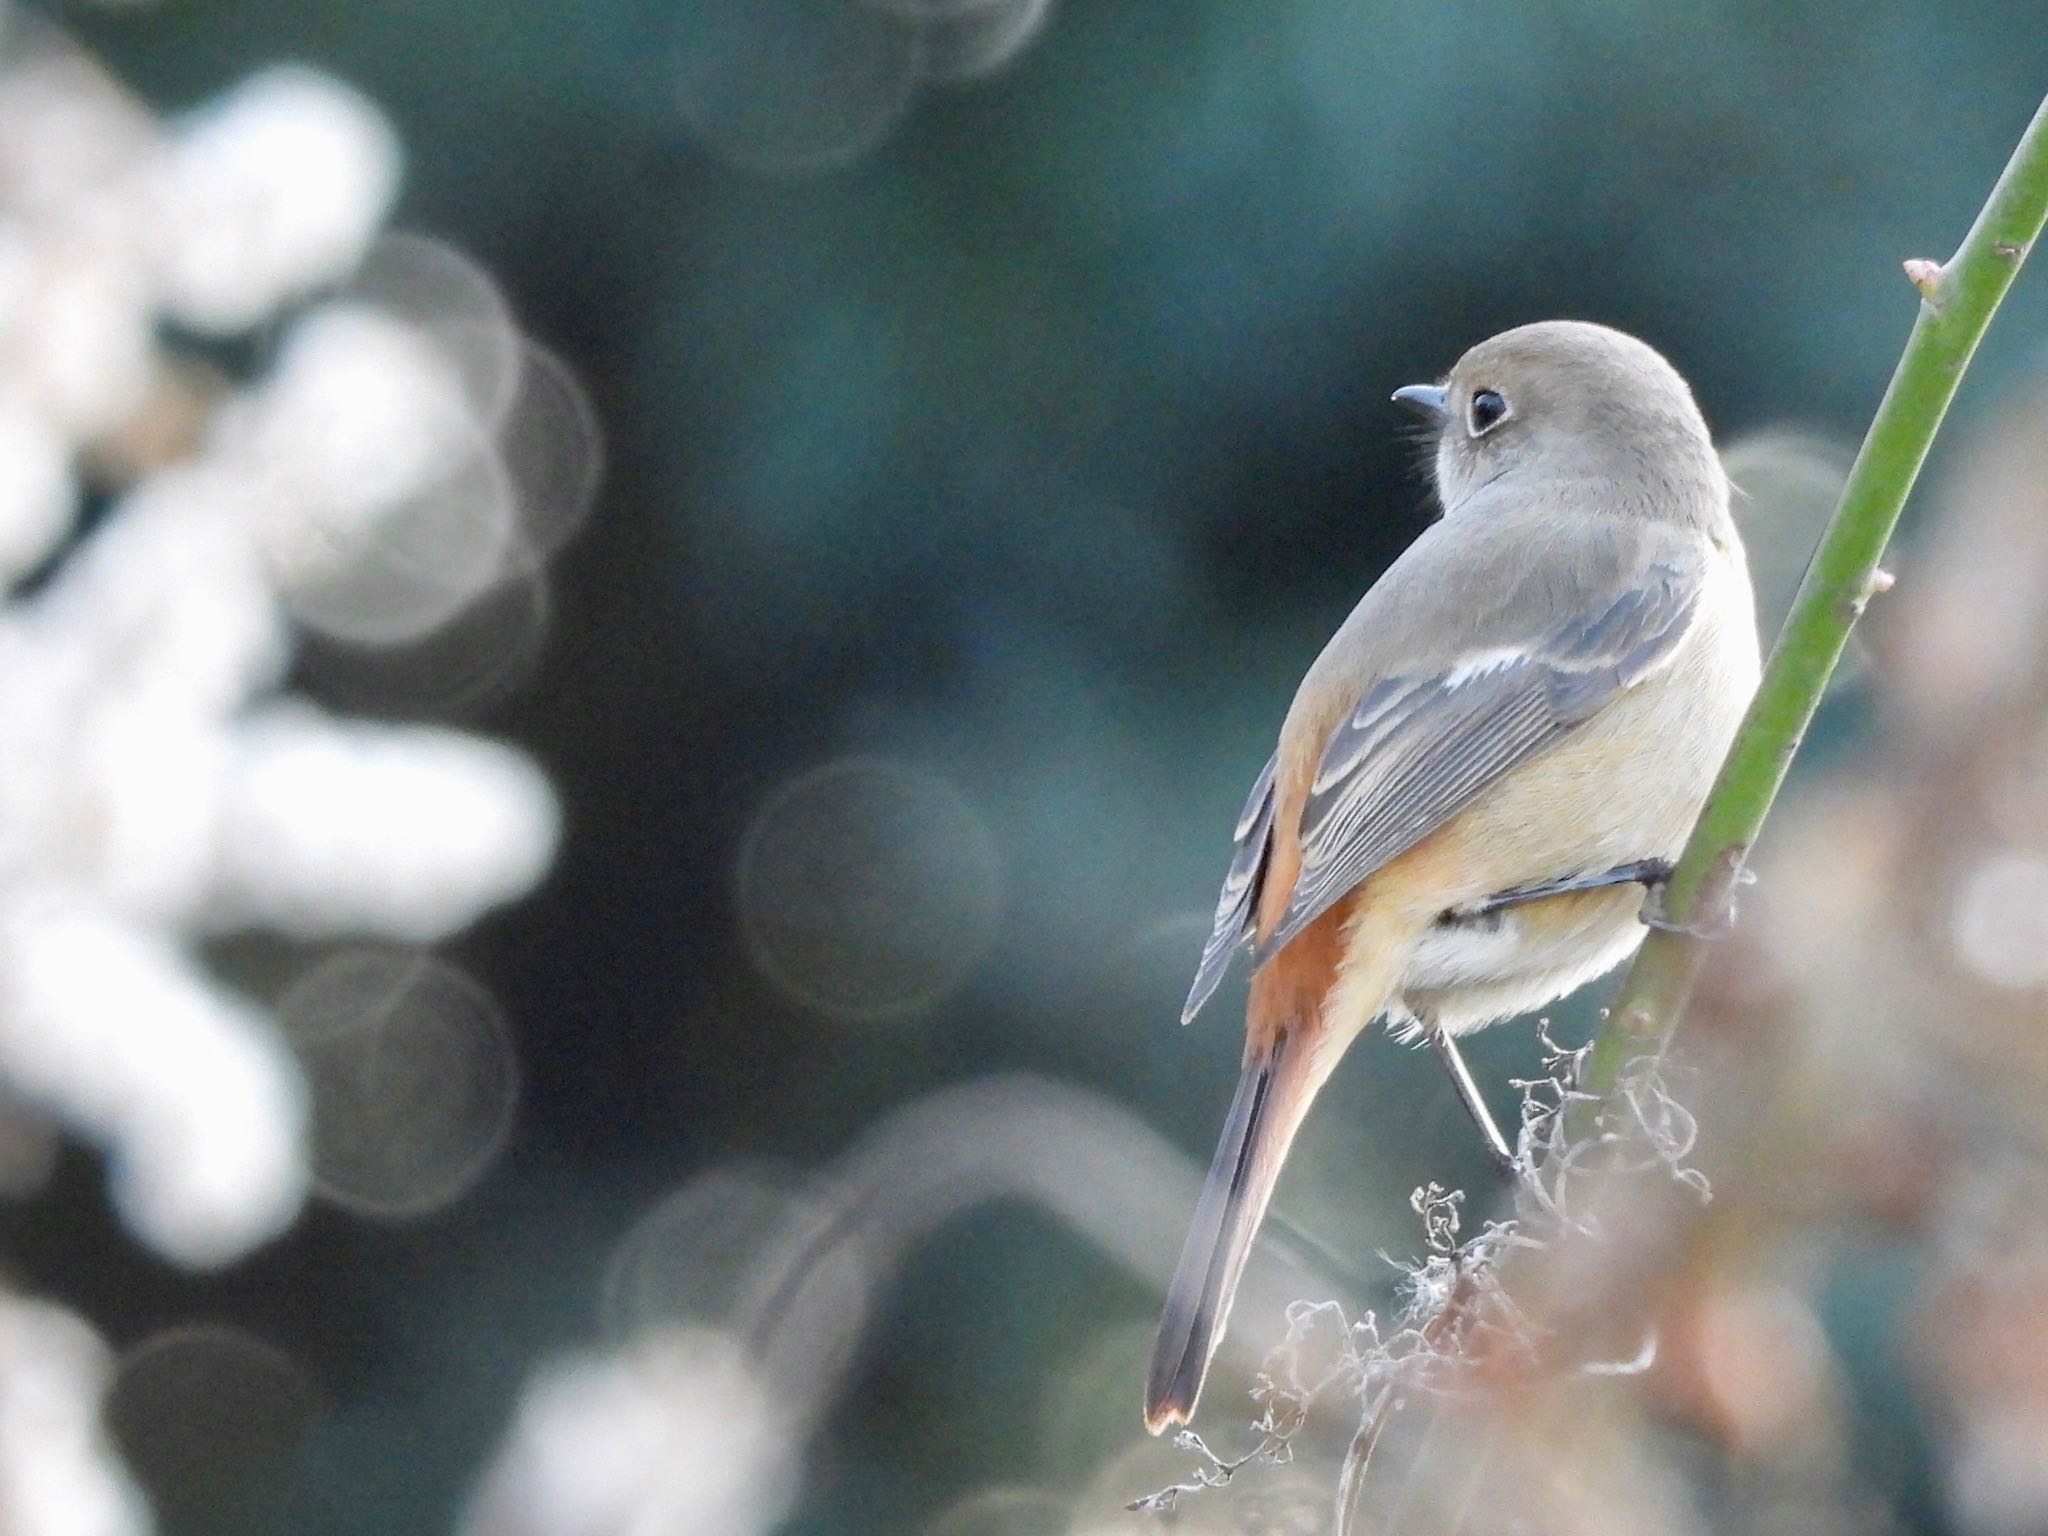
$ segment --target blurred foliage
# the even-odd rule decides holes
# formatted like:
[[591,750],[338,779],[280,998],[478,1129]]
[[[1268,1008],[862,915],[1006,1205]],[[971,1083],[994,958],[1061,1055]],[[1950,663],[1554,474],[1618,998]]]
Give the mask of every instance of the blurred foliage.
[[[552,885],[467,943],[518,1031],[524,1098],[507,1160],[463,1206],[416,1228],[324,1210],[242,1269],[207,1280],[162,1271],[124,1245],[78,1158],[18,1221],[21,1270],[123,1343],[171,1321],[233,1319],[308,1365],[326,1406],[270,1500],[239,1529],[358,1532],[448,1528],[539,1353],[592,1336],[605,1258],[637,1215],[679,1182],[740,1156],[815,1165],[918,1092],[992,1069],[1025,1067],[1099,1088],[1202,1154],[1238,1055],[1225,1007],[1186,1034],[1173,1021],[1238,803],[1301,670],[1364,587],[1429,515],[1420,471],[1385,396],[1502,326],[1557,314],[1604,320],[1650,338],[1690,377],[1720,435],[1782,424],[1853,438],[1873,407],[1912,314],[1899,258],[1948,253],[2048,81],[2048,33],[2032,0],[1929,9],[1900,0],[1410,7],[1346,0],[1065,2],[1000,77],[921,94],[884,143],[834,170],[762,176],[707,154],[675,106],[692,1],[166,0],[152,7],[62,7],[61,19],[161,108],[177,109],[270,59],[303,58],[356,83],[391,112],[411,157],[399,222],[455,239],[504,280],[520,320],[579,370],[605,424],[610,469],[595,518],[559,568],[553,635],[530,688],[483,722],[537,752],[564,795],[567,844]],[[790,1529],[813,1536],[901,1533],[992,1482],[1080,1489],[1097,1471],[1046,1432],[1049,1362],[1149,1318],[1154,1297],[1060,1227],[1002,1208],[944,1225],[887,1292]],[[941,777],[978,819],[1001,872],[995,929],[959,992],[900,1019],[850,1024],[807,1008],[753,963],[735,875],[748,828],[792,776],[846,755],[877,755]],[[1480,1153],[1428,1062],[1380,1042],[1356,1051],[1281,1194],[1280,1213],[1371,1299],[1377,1247],[1413,1247],[1404,1193],[1425,1178],[1483,1180]],[[1846,1362],[1866,1461],[1916,1529],[1940,1530],[1914,1426],[1898,1423],[1897,1254],[1847,1255],[1826,1290],[1825,1320]],[[2038,358],[2048,285],[2027,274],[1958,408],[1979,421]],[[1495,1083],[1535,1062],[1526,1029],[1478,1041],[1474,1068]],[[1137,1417],[1137,1372],[1093,1387]]]

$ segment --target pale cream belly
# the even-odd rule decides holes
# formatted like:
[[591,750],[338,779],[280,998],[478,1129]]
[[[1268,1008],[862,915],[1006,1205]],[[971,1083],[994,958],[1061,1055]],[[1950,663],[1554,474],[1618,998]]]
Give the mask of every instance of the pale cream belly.
[[1561,897],[1477,919],[1441,923],[1426,930],[1416,945],[1388,1011],[1457,1034],[1541,1008],[1614,968],[1632,953],[1647,931],[1639,918],[1645,895],[1643,886],[1633,884]]

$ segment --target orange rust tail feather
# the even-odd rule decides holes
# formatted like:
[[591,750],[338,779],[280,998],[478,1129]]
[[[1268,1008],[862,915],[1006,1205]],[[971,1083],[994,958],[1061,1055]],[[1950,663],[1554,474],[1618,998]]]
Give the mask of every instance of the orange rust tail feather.
[[1408,925],[1373,944],[1345,931],[1355,903],[1348,899],[1301,933],[1253,977],[1244,1068],[1164,1306],[1148,1383],[1144,1418],[1153,1434],[1191,1419],[1212,1356],[1222,1339],[1235,1292],[1289,1149],[1314,1099],[1350,1039],[1329,1039],[1325,1007],[1348,957],[1350,970],[1341,979],[1352,1002],[1368,1010],[1354,1029],[1378,1012],[1398,975]]

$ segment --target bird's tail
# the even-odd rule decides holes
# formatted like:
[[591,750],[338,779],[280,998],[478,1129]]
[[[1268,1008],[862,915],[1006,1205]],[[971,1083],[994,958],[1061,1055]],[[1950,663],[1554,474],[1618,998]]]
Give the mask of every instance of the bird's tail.
[[1329,1067],[1318,1062],[1317,1038],[1306,1029],[1278,1031],[1269,1045],[1247,1059],[1165,1303],[1150,1371],[1145,1410],[1146,1427],[1155,1434],[1191,1418],[1213,1353],[1221,1341],[1235,1291],[1288,1150]]

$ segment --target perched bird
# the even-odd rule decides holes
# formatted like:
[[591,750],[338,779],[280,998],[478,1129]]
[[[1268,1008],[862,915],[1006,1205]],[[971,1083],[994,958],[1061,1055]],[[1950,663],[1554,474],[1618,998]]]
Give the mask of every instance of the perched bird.
[[1314,1097],[1351,1041],[1378,1016],[1435,1047],[1498,1161],[1514,1164],[1454,1044],[1455,1036],[1544,1005],[1617,965],[1643,938],[1643,892],[1679,853],[1756,684],[1760,667],[1751,587],[1723,468],[1686,382],[1652,347],[1586,322],[1545,322],[1507,331],[1467,351],[1441,384],[1408,386],[1394,393],[1437,429],[1433,481],[1444,512],[1370,589],[1307,672],[1236,828],[1236,850],[1182,1021],[1199,1011],[1242,944],[1255,954],[1242,1073],[1163,1311],[1144,1411],[1154,1433],[1190,1418],[1282,1163]]

